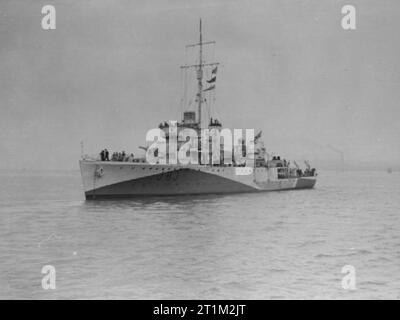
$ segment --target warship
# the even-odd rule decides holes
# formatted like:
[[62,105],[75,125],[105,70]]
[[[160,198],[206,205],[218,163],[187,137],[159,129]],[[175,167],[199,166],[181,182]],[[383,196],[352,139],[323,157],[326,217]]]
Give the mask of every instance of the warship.
[[[309,163],[305,161],[306,169],[302,170],[296,162],[291,163],[277,156],[272,156],[267,152],[259,132],[251,141],[252,148],[247,149],[243,139],[239,141],[240,157],[235,158],[233,150],[231,154],[222,156],[224,160],[228,157],[232,161],[224,162],[209,150],[212,146],[211,137],[209,146],[199,138],[196,144],[196,154],[189,163],[172,162],[169,154],[182,146],[186,141],[180,141],[175,145],[169,145],[163,161],[149,161],[149,157],[137,158],[109,158],[102,153],[101,157],[90,157],[83,154],[79,162],[85,195],[86,199],[122,198],[152,196],[166,196],[208,194],[218,194],[288,190],[313,188],[316,184],[317,174],[315,169],[310,167]],[[166,121],[160,124],[158,129],[164,133],[168,143],[171,139],[171,128],[175,123],[177,135],[185,129],[193,130],[201,138],[203,129],[219,132],[223,131],[222,123],[208,114],[208,118],[202,117],[204,105],[210,103],[206,96],[215,92],[216,78],[219,62],[206,62],[203,52],[204,47],[216,43],[212,41],[203,41],[202,26],[200,19],[199,30],[199,42],[185,47],[199,49],[195,64],[190,65],[186,63],[181,68],[185,73],[185,79],[188,70],[193,70],[195,75],[196,91],[193,99],[189,105],[185,97],[182,104],[185,108],[194,105],[196,110],[183,111],[183,119],[179,122]],[[146,155],[161,156],[160,149],[146,146],[141,148],[145,150]],[[204,161],[204,154],[209,154]],[[219,146],[225,150],[224,145]],[[207,74],[209,79],[204,79]]]

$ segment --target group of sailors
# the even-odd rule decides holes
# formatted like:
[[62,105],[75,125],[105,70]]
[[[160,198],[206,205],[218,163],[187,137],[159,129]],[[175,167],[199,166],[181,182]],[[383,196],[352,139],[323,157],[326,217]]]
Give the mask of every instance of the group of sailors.
[[134,157],[133,153],[132,152],[129,156],[125,151],[119,152],[114,152],[111,157],[111,160],[109,156],[110,155],[109,151],[106,149],[105,149],[100,152],[100,157],[101,161],[112,161],[129,162],[133,162],[135,158]]
[[288,161],[285,159],[281,160],[280,156],[273,156],[272,161],[278,161],[274,164],[276,164],[276,167],[289,167],[290,165],[290,161]]
[[307,168],[304,171],[304,173],[301,169],[297,169],[297,176],[301,177],[314,176],[315,174],[316,169],[314,168],[311,169]]
[[316,169],[314,168],[310,168],[312,169],[307,168],[306,170],[305,168],[304,175],[305,176],[314,176],[315,174]]
[[[300,177],[315,176],[316,170],[315,168],[307,168],[303,171],[302,169],[298,168],[295,171],[297,176]],[[286,159],[281,160],[280,156],[273,156],[272,161],[276,161],[275,165],[277,166],[275,167],[289,167],[290,165],[290,161],[286,161]]]

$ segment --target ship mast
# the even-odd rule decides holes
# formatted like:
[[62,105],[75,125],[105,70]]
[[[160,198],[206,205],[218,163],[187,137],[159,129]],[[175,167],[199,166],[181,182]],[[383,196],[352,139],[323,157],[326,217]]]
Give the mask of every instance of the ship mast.
[[202,48],[203,45],[202,40],[202,22],[200,18],[199,27],[199,66],[197,74],[198,86],[198,92],[197,96],[198,100],[198,121],[200,129],[201,127],[201,115],[202,95],[203,87],[202,83],[203,73],[203,69],[202,67],[203,61],[202,53],[203,55]]
[[215,44],[215,41],[203,42],[202,33],[202,21],[200,18],[199,25],[199,43],[194,44],[185,46],[187,48],[192,47],[199,46],[199,63],[194,65],[185,65],[180,68],[186,69],[191,68],[195,68],[197,72],[197,81],[198,91],[196,95],[198,105],[197,116],[197,122],[200,129],[201,127],[202,114],[203,92],[203,71],[204,67],[209,66],[216,66],[220,64],[217,62],[209,63],[205,63],[203,59],[203,45]]

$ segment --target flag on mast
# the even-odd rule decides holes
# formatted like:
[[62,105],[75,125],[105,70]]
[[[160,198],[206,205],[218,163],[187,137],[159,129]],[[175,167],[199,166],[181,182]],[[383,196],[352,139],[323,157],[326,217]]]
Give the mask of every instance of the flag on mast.
[[216,81],[216,76],[213,77],[209,80],[205,81],[208,83],[212,83]]
[[215,89],[215,85],[211,85],[211,86],[203,90],[203,92],[208,91]]

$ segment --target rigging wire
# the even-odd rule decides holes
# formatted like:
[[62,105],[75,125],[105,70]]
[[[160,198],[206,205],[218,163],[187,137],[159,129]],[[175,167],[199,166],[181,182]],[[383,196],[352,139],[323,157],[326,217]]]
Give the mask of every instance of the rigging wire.
[[[183,112],[187,106],[187,68],[185,68],[184,71],[184,103],[182,112],[183,114]],[[187,65],[187,48],[185,48],[185,65]]]

